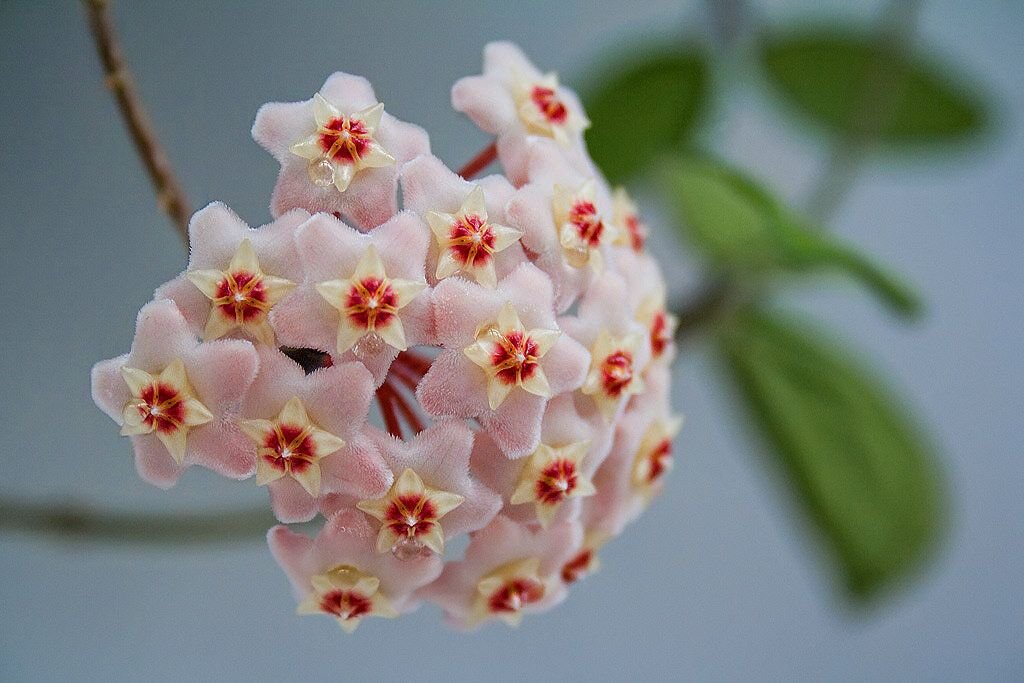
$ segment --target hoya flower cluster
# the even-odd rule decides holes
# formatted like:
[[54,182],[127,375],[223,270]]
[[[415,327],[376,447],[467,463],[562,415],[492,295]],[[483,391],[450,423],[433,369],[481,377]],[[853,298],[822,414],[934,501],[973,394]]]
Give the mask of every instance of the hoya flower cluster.
[[[281,163],[271,206],[274,222],[252,229],[222,203],[208,205],[191,219],[189,267],[141,309],[130,353],[95,365],[92,378],[94,400],[132,441],[139,476],[160,487],[171,487],[192,464],[267,488],[274,513],[285,525],[324,516],[322,531],[312,539],[281,524],[269,531],[269,546],[299,595],[299,612],[330,615],[349,631],[368,616],[393,617],[428,601],[439,604],[456,627],[471,628],[493,618],[516,624],[524,613],[545,610],[564,598],[568,586],[597,567],[597,550],[643,510],[672,466],[671,443],[680,425],[667,401],[673,331],[660,270],[645,249],[645,228],[623,190],[612,192],[587,155],[581,132],[589,125],[577,96],[537,70],[511,43],[486,47],[484,73],[455,83],[452,104],[490,135],[504,174],[464,179],[431,154],[425,131],[391,116],[364,78],[336,72],[309,101],[265,104],[257,114],[252,136]],[[468,534],[462,557],[454,558],[452,541]]]

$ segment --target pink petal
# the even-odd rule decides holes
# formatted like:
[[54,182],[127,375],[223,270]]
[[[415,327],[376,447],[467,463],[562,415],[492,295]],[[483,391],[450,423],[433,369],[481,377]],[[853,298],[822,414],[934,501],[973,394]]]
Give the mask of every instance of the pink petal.
[[325,495],[338,493],[353,497],[357,500],[377,498],[385,494],[393,482],[392,472],[382,458],[378,447],[372,440],[361,434],[350,435],[347,446],[320,461],[322,476],[322,491]]
[[145,481],[161,489],[169,489],[175,485],[183,472],[185,468],[177,464],[162,442],[153,433],[131,437],[134,452],[136,469],[140,477]]
[[131,367],[157,374],[176,359],[180,358],[197,345],[198,341],[174,302],[167,300],[159,300],[145,304],[138,314],[135,337],[132,345],[132,349],[126,364]]
[[529,454],[536,449],[540,439],[542,418],[546,399],[520,390],[513,390],[497,410],[484,413],[479,418],[482,425],[509,458],[519,458]]
[[91,390],[93,400],[97,406],[115,422],[120,426],[123,422],[122,416],[125,405],[131,399],[131,394],[121,374],[121,368],[125,366],[128,359],[128,353],[115,358],[98,362],[93,367],[91,373]]
[[486,391],[486,378],[482,370],[466,358],[461,350],[445,350],[437,357],[419,385],[416,394],[421,406],[432,415],[447,415],[461,417],[476,417],[488,410]]
[[508,87],[496,79],[486,76],[472,76],[462,78],[455,83],[451,92],[451,104],[454,109],[467,115],[482,130],[493,135],[501,133],[507,129],[516,121],[517,113],[512,95]]
[[288,475],[268,484],[271,505],[278,520],[284,523],[297,523],[309,521],[315,517],[318,510],[317,499],[310,496],[300,484]]
[[218,340],[197,345],[183,356],[189,380],[203,404],[214,413],[229,418],[236,416],[246,392],[256,376],[259,365],[259,356],[255,348],[250,342],[239,340]]
[[542,360],[542,365],[552,390],[556,394],[574,390],[581,387],[585,379],[590,363],[590,355],[588,351],[573,339],[563,334],[554,344]]

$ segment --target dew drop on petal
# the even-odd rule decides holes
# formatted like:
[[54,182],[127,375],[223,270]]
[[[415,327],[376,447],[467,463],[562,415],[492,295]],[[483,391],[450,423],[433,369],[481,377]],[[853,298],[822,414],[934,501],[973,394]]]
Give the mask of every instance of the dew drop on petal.
[[374,355],[379,353],[383,350],[385,343],[383,339],[376,333],[370,333],[365,335],[354,345],[353,350],[357,356]]
[[402,561],[412,560],[421,557],[425,557],[430,555],[432,551],[416,538],[402,537],[392,547],[392,552],[395,557]]
[[308,174],[310,179],[313,184],[319,187],[331,187],[334,183],[334,167],[330,160],[325,157],[322,157],[311,162],[308,167]]

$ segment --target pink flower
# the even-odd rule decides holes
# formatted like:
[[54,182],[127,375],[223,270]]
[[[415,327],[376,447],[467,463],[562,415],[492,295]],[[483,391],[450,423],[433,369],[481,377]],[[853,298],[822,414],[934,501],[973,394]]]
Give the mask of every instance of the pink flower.
[[375,546],[376,535],[361,512],[351,510],[339,514],[328,521],[314,540],[283,526],[273,527],[268,534],[268,542],[275,559],[287,574],[300,601],[299,614],[322,614],[336,619],[342,628],[351,633],[366,616],[393,617],[416,608],[418,600],[413,596],[414,591],[436,579],[442,568],[441,560],[432,554],[400,560],[388,553],[377,553]]
[[392,484],[392,476],[374,444],[362,434],[373,392],[373,381],[366,369],[357,363],[344,363],[305,374],[299,365],[276,349],[265,348],[260,351],[260,371],[240,412],[240,426],[249,438],[256,465],[256,484],[268,486],[275,515],[283,522],[309,521],[317,514],[320,495],[339,492],[360,496],[378,496]]
[[419,591],[418,596],[437,603],[444,609],[448,622],[461,629],[474,629],[487,620],[499,619],[513,626],[520,624],[523,614],[546,611],[563,600],[567,594],[559,576],[563,566],[575,553],[583,540],[579,524],[565,522],[553,525],[545,530],[535,530],[499,515],[485,528],[474,535],[462,561],[447,563],[441,577],[434,583]]
[[598,531],[608,536],[618,535],[627,524],[635,520],[652,500],[663,490],[666,478],[674,464],[672,443],[682,424],[682,419],[672,413],[668,397],[669,373],[666,368],[656,367],[648,373],[648,391],[632,401],[618,424],[611,452],[593,478],[598,493],[587,502],[583,517],[590,530]]
[[477,419],[509,457],[521,457],[533,451],[539,442],[543,410],[549,397],[581,387],[588,362],[588,354],[580,345],[560,332],[554,316],[550,280],[530,264],[523,264],[498,283],[494,291],[456,277],[442,281],[434,291],[433,312],[438,341],[444,350],[434,361],[419,386],[417,396],[427,413]]
[[242,479],[252,475],[254,465],[248,441],[235,423],[241,403],[257,372],[257,353],[250,342],[239,340],[199,342],[175,304],[168,300],[158,300],[144,306],[138,316],[135,336],[130,353],[96,364],[92,371],[92,396],[97,405],[122,428],[122,434],[131,437],[138,472],[143,479],[164,489],[173,486],[187,466],[197,464],[231,478]]
[[525,154],[532,138],[552,138],[575,158],[583,160],[586,156],[582,133],[590,124],[576,93],[559,85],[557,75],[553,73],[542,74],[516,45],[508,42],[492,42],[485,46],[483,75],[461,78],[452,88],[452,107],[464,113],[481,129],[498,137],[499,157],[513,183],[518,185],[525,181]]
[[413,345],[432,343],[434,338],[429,305],[430,294],[423,274],[428,239],[426,226],[411,212],[402,212],[369,233],[360,233],[327,214],[316,214],[297,230],[295,241],[304,272],[303,282],[290,297],[272,310],[271,320],[281,343],[296,347],[309,347],[335,354],[342,359],[358,359],[369,369],[378,385],[382,382],[392,362],[399,352]]
[[373,518],[373,524],[378,530],[378,552],[393,552],[401,558],[430,551],[442,556],[446,540],[480,529],[492,519],[501,507],[500,497],[470,475],[470,456],[475,435],[463,421],[442,420],[405,442],[379,430],[368,428],[367,435],[380,451],[394,477],[394,484],[385,495],[355,502],[351,497],[333,496],[325,502],[324,511],[329,516],[354,505]]
[[187,271],[157,290],[155,297],[173,299],[194,331],[208,341],[226,336],[241,336],[265,345],[275,345],[275,334],[269,322],[269,311],[301,281],[302,272],[294,242],[295,230],[310,217],[307,212],[297,209],[286,213],[272,223],[253,230],[224,204],[215,202],[197,212],[189,223],[190,258]]
[[629,397],[643,392],[644,386],[641,376],[650,358],[647,329],[634,319],[635,315],[630,305],[627,280],[614,272],[604,272],[580,299],[577,315],[560,317],[559,323],[564,331],[590,350],[591,362],[589,371],[581,392],[588,396],[608,424],[614,423]]
[[495,288],[497,278],[502,277],[527,259],[518,243],[521,233],[504,225],[506,221],[504,207],[515,190],[503,176],[491,175],[474,182],[466,181],[445,167],[439,159],[424,155],[403,166],[401,177],[404,205],[428,223],[434,236],[427,259],[427,276],[432,285],[456,272],[487,287]]
[[594,493],[592,477],[607,455],[611,446],[612,431],[591,408],[589,418],[582,415],[575,405],[580,398],[569,392],[550,400],[544,413],[540,443],[527,459],[510,460],[486,433],[478,434],[470,467],[484,483],[495,491],[505,492],[505,504],[500,513],[518,522],[538,522],[544,526],[563,521],[573,521],[578,517],[580,502]]
[[676,349],[674,338],[678,320],[667,308],[665,280],[655,259],[650,254],[639,254],[630,249],[615,249],[615,260],[627,283],[628,300],[637,322],[645,328],[652,362],[665,365],[671,362],[675,355]]
[[397,210],[396,190],[398,169],[406,160],[429,152],[428,136],[421,128],[398,120],[384,112],[369,83],[363,78],[339,72],[331,75],[313,98],[302,102],[265,104],[258,112],[252,130],[253,138],[282,164],[270,207],[276,216],[296,207],[314,212],[338,213],[362,229],[369,229],[389,219]]

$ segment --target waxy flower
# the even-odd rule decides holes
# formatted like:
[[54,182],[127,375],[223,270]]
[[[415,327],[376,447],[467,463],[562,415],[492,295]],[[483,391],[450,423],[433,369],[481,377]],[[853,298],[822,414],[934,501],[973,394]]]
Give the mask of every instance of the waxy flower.
[[363,78],[339,72],[331,75],[313,98],[303,102],[266,104],[258,111],[252,131],[254,139],[281,163],[281,172],[274,191],[271,207],[276,216],[296,207],[311,212],[336,212],[361,229],[368,229],[386,221],[396,212],[397,169],[406,161],[429,151],[427,134],[419,127],[399,121],[384,111],[368,82]]
[[392,484],[392,476],[374,444],[362,435],[361,429],[367,418],[374,383],[367,370],[356,362],[344,363],[305,374],[299,365],[276,349],[266,348],[260,351],[260,373],[251,388],[241,412],[240,426],[248,437],[256,465],[256,485],[268,487],[275,515],[283,522],[307,521],[317,514],[321,494],[342,493],[363,497],[380,495]]
[[400,560],[390,554],[379,554],[375,547],[375,534],[363,514],[354,510],[348,510],[329,519],[314,540],[283,526],[274,527],[268,534],[268,542],[275,558],[288,575],[299,600],[298,613],[303,614],[321,614],[336,619],[345,630],[352,632],[366,616],[391,617],[415,609],[418,601],[413,594],[419,588],[435,580],[442,570],[441,560],[432,553]]
[[366,365],[377,383],[381,382],[399,351],[416,344],[431,343],[433,338],[427,287],[424,277],[424,262],[428,238],[426,226],[412,213],[402,212],[367,234],[360,233],[327,214],[316,214],[297,230],[295,241],[304,272],[304,280],[294,293],[272,310],[271,319],[281,342],[289,346],[313,348],[345,358],[356,358]]
[[430,414],[477,419],[509,457],[521,457],[533,451],[539,442],[542,415],[548,397],[578,388],[582,383],[590,357],[578,343],[560,333],[553,314],[551,282],[531,264],[523,264],[498,283],[494,291],[455,277],[444,280],[434,289],[433,306],[436,333],[443,350],[430,367],[416,392],[421,404]]
[[[669,405],[669,360],[674,354],[675,321],[666,308],[666,281],[646,246],[647,229],[625,190],[613,192],[587,153],[582,132],[589,124],[577,97],[508,42],[486,47],[483,75],[461,79],[452,90],[453,104],[497,138],[458,173],[430,154],[426,133],[391,117],[363,78],[335,72],[307,102],[265,104],[257,114],[252,134],[281,164],[268,225],[252,229],[221,203],[212,203],[191,218],[189,266],[141,309],[131,353],[94,366],[93,398],[132,440],[139,474],[157,486],[172,486],[186,466],[198,464],[267,489],[274,514],[283,523],[322,521],[315,539],[277,525],[267,541],[295,590],[299,614],[325,615],[350,632],[370,617],[397,617],[427,600],[443,607],[448,621],[463,629],[498,620],[512,625],[563,600],[570,585],[598,569],[598,550],[638,515],[662,489],[673,463],[672,441],[681,424]],[[501,173],[474,177],[497,158]]]
[[166,489],[174,484],[186,466],[198,464],[235,479],[249,477],[254,468],[247,441],[235,423],[241,403],[257,372],[257,353],[249,342],[238,340],[198,341],[175,304],[168,300],[159,300],[146,305],[139,313],[132,349],[129,354],[96,364],[92,372],[92,392],[94,401],[106,414],[123,427],[122,433],[132,438],[136,465],[142,479]]
[[461,78],[452,88],[452,105],[456,110],[464,113],[484,131],[498,136],[499,157],[509,177],[517,185],[524,181],[526,150],[532,137],[551,138],[567,153],[580,160],[586,156],[582,133],[590,124],[575,93],[559,84],[556,73],[541,73],[516,45],[506,42],[492,42],[485,46],[483,75]]
[[[368,435],[378,448],[395,477],[395,483],[383,497],[357,502],[356,507],[374,518],[380,524],[377,545],[378,552],[392,552],[399,557],[407,557],[423,552],[443,553],[446,540],[480,529],[494,517],[502,506],[500,497],[470,475],[470,454],[473,448],[474,434],[463,421],[441,420],[405,442],[378,430],[369,430]],[[337,497],[325,505],[325,512],[330,515],[335,508],[344,508],[348,502]]]
[[401,181],[405,207],[416,212],[429,224],[435,240],[428,256],[428,275],[436,282],[459,272],[483,285],[493,288],[499,276],[503,277],[516,265],[527,259],[517,244],[521,235],[518,231],[500,224],[504,219],[504,206],[515,190],[502,176],[489,176],[473,183],[466,181],[449,170],[436,157],[424,156],[410,162],[403,167]]
[[421,590],[418,595],[442,605],[450,623],[460,628],[472,629],[489,620],[496,619],[513,626],[518,625],[524,614],[545,611],[563,600],[566,593],[559,576],[562,567],[574,555],[582,540],[582,533],[578,524],[565,522],[553,525],[542,531],[535,531],[500,515],[473,537],[462,561],[447,563],[443,573],[436,582]]
[[159,288],[154,296],[173,300],[195,332],[208,342],[228,335],[247,338],[259,344],[275,345],[275,334],[269,322],[269,311],[284,297],[291,292],[302,275],[294,240],[296,228],[309,218],[309,214],[301,210],[290,211],[268,225],[253,229],[222,203],[215,202],[195,213],[189,224],[190,257],[188,269],[177,278]]

